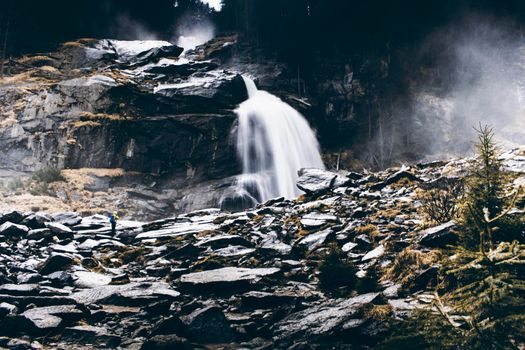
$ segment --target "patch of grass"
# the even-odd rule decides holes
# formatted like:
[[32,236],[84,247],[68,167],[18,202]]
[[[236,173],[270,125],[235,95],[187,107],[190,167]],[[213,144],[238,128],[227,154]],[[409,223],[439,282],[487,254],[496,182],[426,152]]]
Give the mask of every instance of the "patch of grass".
[[319,280],[320,286],[324,291],[337,294],[338,292],[338,288],[345,287],[351,289],[355,286],[356,280],[356,268],[351,262],[346,260],[346,257],[336,243],[332,243],[329,247],[329,250],[323,258],[319,267]]
[[374,305],[366,310],[365,311],[365,318],[368,319],[375,320],[381,322],[385,321],[389,319],[391,315],[393,310],[392,306],[388,305]]
[[385,281],[392,281],[400,284],[404,287],[409,286],[417,276],[418,273],[426,269],[441,260],[442,256],[441,252],[437,250],[433,250],[426,252],[409,248],[405,248],[397,257],[392,264],[385,269],[381,279]]
[[148,253],[147,249],[143,247],[133,247],[131,248],[126,250],[121,253],[118,257],[124,264],[127,264],[131,262],[143,263],[144,261],[144,255]]
[[368,236],[374,243],[376,240],[380,235],[380,233],[376,226],[372,224],[366,224],[368,225],[357,227],[355,230],[356,234],[359,235],[364,234]]
[[380,217],[390,220],[394,219],[396,217],[401,214],[401,211],[397,209],[388,209],[377,212],[375,215],[376,217]]

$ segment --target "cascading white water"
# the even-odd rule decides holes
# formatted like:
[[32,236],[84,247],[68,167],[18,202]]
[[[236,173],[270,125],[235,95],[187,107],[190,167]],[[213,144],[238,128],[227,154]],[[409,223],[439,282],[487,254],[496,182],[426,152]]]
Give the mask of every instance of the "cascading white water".
[[283,196],[287,198],[294,198],[302,192],[296,187],[297,171],[303,167],[324,168],[317,140],[306,119],[297,111],[277,97],[265,91],[258,90],[253,80],[243,76],[249,98],[239,106],[236,112],[238,116],[238,124],[237,149],[242,162],[243,172],[239,179],[239,191],[245,196],[249,196],[257,202],[261,202],[269,199]]

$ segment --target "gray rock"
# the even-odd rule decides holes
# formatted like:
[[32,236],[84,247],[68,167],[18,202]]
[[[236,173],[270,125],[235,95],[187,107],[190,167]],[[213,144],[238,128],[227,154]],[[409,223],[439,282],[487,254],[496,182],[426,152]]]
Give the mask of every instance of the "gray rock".
[[24,218],[24,214],[20,211],[16,210],[13,210],[8,212],[0,214],[0,223],[10,222],[13,223],[17,224],[21,222]]
[[54,221],[60,224],[67,226],[74,226],[79,224],[82,222],[82,218],[78,213],[72,212],[66,212],[62,213],[57,213],[52,215]]
[[371,186],[371,190],[375,191],[380,190],[387,186],[395,183],[402,179],[407,179],[411,181],[419,182],[423,181],[420,178],[408,171],[404,169],[402,169],[390,176],[384,181]]
[[19,296],[38,295],[40,288],[38,284],[4,284],[0,286],[0,294],[6,294],[10,295]]
[[0,235],[6,236],[9,237],[19,237],[21,238],[26,236],[30,229],[26,226],[12,223],[13,222],[4,222],[0,227]]
[[418,233],[418,238],[417,240],[420,245],[428,247],[443,247],[449,244],[454,243],[457,239],[457,235],[453,231],[456,227],[456,223],[453,221],[451,221],[435,227],[426,229]]
[[332,188],[338,176],[337,174],[327,171],[319,169],[309,168],[303,168],[298,171],[297,187],[303,191],[309,194],[320,194],[327,191]]
[[213,251],[213,254],[226,257],[241,256],[243,256],[251,254],[257,251],[253,248],[247,248],[244,246],[229,246],[227,247],[221,248]]
[[208,292],[218,291],[224,288],[227,289],[232,290],[236,288],[244,288],[257,283],[264,277],[275,277],[281,270],[277,268],[255,268],[225,267],[218,269],[210,270],[182,275],[180,278],[181,286],[187,288],[205,288]]
[[377,259],[384,255],[385,251],[385,249],[383,245],[381,244],[371,251],[368,252],[361,260],[364,262],[375,259]]
[[48,222],[44,224],[47,228],[51,230],[51,232],[62,237],[72,237],[73,233],[73,231],[68,227],[62,224],[55,222]]
[[43,213],[33,213],[26,217],[22,220],[22,224],[32,229],[40,229],[45,228],[45,223],[53,220],[52,217],[47,214]]
[[168,335],[156,335],[148,339],[140,348],[140,350],[171,350],[175,349],[186,350],[192,350],[196,348],[186,340],[186,339],[174,334],[170,334]]
[[342,328],[345,323],[352,319],[361,311],[363,307],[371,303],[378,297],[379,293],[369,293],[348,299],[340,300],[335,300],[331,302],[327,302],[290,315],[275,324],[274,329],[274,338],[279,342],[289,342],[298,337],[314,340],[323,337],[337,337],[338,332],[342,331]]
[[229,245],[238,245],[246,247],[252,247],[253,243],[240,236],[236,235],[218,235],[216,236],[208,237],[201,240],[196,243],[195,246],[200,247],[210,247],[213,249],[223,248]]
[[300,247],[304,247],[309,251],[313,251],[322,246],[325,245],[326,241],[333,235],[333,231],[330,229],[326,229],[319,232],[309,234],[299,239],[293,246]]
[[341,248],[342,251],[346,253],[350,251],[359,245],[356,243],[350,242],[346,242]]
[[312,212],[302,216],[301,221],[302,226],[307,229],[312,229],[320,227],[324,225],[329,222],[337,222],[338,218],[333,215],[316,212]]
[[261,244],[259,248],[263,251],[271,253],[278,255],[288,255],[290,254],[292,250],[292,246],[282,242],[273,240],[266,240],[261,243]]
[[53,236],[53,234],[50,229],[46,228],[42,228],[40,229],[34,229],[29,231],[26,237],[27,239],[34,240],[38,240],[46,238],[49,238]]
[[62,339],[69,340],[77,343],[88,344],[96,344],[100,347],[115,348],[120,344],[121,340],[119,336],[109,333],[107,328],[100,327],[89,325],[76,325],[78,326],[69,327],[65,328],[62,333]]
[[73,260],[72,256],[66,254],[58,253],[54,253],[49,256],[42,266],[40,268],[39,272],[44,275],[50,274],[54,272],[61,271],[65,269],[71,264]]
[[79,303],[86,304],[112,303],[116,305],[124,305],[128,306],[134,304],[140,304],[146,301],[155,301],[161,299],[173,299],[179,297],[180,293],[172,289],[170,285],[164,282],[144,282],[142,283],[135,282],[121,285],[103,285],[88,289],[77,291],[70,296]]
[[30,327],[29,332],[39,334],[51,332],[64,325],[63,322],[72,322],[78,320],[83,316],[83,312],[81,310],[77,309],[75,305],[54,305],[56,306],[38,307],[27,310],[20,315],[27,322]]
[[15,305],[4,302],[0,302],[0,318],[2,318],[6,316],[7,315],[13,315],[16,313],[17,309],[17,308]]
[[300,295],[299,293],[283,292],[277,292],[272,293],[259,291],[251,291],[241,295],[241,305],[243,309],[270,309],[280,305],[286,304],[290,304],[296,300]]
[[200,343],[208,344],[227,343],[231,342],[235,339],[235,335],[230,327],[230,323],[226,318],[222,310],[217,307],[212,306],[196,310],[187,316],[183,317],[182,321],[186,324],[189,337],[190,340],[198,341]]

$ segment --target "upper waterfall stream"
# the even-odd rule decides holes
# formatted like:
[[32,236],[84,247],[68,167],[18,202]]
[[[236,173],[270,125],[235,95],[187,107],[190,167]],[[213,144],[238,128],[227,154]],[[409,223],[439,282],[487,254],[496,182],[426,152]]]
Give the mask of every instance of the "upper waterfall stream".
[[324,168],[319,149],[319,145],[315,135],[305,118],[297,111],[279,98],[265,91],[258,90],[253,80],[243,77],[247,90],[249,99],[239,105],[236,111],[238,119],[237,150],[242,163],[243,174],[239,178],[239,190],[255,202],[261,202],[269,199],[283,196],[287,198],[294,198],[302,192],[296,187],[297,171],[302,168]]

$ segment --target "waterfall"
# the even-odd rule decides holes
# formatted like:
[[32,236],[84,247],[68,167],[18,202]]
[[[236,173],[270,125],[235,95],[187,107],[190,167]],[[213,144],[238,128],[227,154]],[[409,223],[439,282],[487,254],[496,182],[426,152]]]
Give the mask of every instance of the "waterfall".
[[259,202],[278,197],[294,198],[302,193],[296,186],[297,172],[300,168],[312,167],[317,168],[324,168],[319,149],[319,145],[314,133],[305,118],[297,111],[277,97],[265,91],[258,90],[253,80],[243,76],[249,98],[241,104],[236,111],[238,118],[237,150],[242,164],[243,174],[239,177],[238,184],[239,194],[244,197],[248,196],[253,202]]

